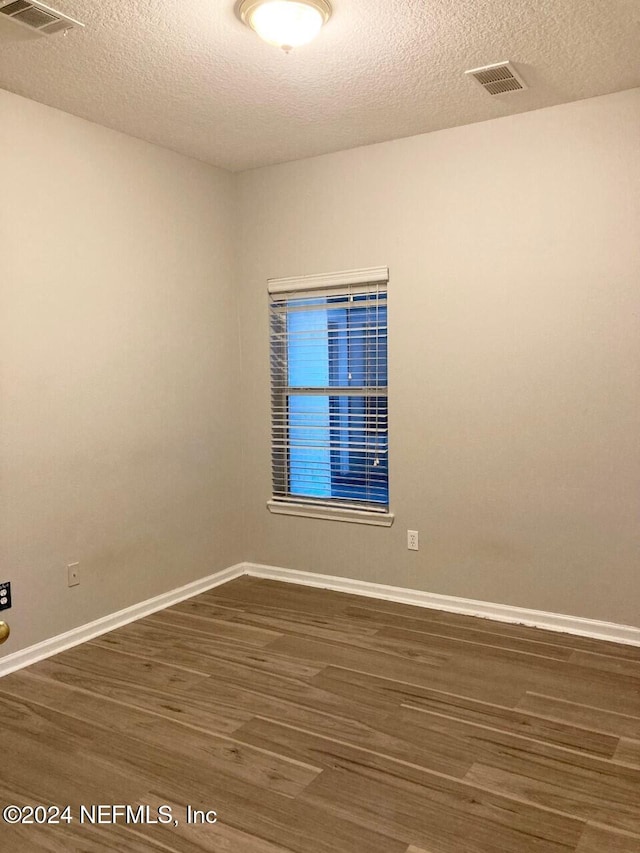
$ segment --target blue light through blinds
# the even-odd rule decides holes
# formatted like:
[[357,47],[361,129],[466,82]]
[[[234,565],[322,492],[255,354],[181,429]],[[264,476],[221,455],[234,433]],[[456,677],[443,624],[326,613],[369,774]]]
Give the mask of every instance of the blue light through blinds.
[[389,500],[388,473],[387,328],[386,291],[372,285],[353,294],[278,296],[272,299],[271,347],[272,377],[274,497],[303,498],[329,503],[337,502],[386,509]]

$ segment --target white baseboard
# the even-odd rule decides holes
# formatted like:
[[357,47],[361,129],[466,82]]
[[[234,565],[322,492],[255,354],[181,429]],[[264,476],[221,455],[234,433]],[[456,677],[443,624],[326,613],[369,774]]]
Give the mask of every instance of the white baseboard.
[[245,575],[342,592],[422,607],[529,626],[586,637],[636,646],[640,646],[640,627],[636,627],[494,603],[461,598],[369,582],[246,562],[236,565],[68,631],[0,659],[0,677],[27,666],[220,585]]
[[631,645],[640,646],[640,627],[631,626],[501,604],[462,598],[362,581],[259,564],[244,563],[244,573],[250,576],[321,588],[411,605],[534,627],[586,637]]
[[244,564],[239,564],[213,574],[106,616],[16,652],[0,659],[0,677],[27,666],[108,632],[232,580],[245,574]]

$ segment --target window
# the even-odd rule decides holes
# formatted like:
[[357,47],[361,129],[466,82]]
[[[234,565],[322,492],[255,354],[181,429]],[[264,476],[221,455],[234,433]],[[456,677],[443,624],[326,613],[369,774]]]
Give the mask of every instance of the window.
[[389,519],[387,365],[387,269],[375,269],[323,276],[269,281],[270,303],[273,499],[269,504],[271,510],[306,514],[331,515],[325,510],[342,510],[341,519],[362,520],[363,513]]

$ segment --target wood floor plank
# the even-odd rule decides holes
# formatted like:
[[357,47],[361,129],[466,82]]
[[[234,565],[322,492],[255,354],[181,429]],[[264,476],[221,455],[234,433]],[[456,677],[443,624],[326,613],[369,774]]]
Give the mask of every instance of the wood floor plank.
[[619,738],[615,736],[557,721],[552,719],[490,703],[484,703],[461,696],[439,691],[426,691],[423,695],[406,704],[406,707],[438,713],[458,719],[545,741],[556,746],[567,747],[603,757],[612,757],[618,748]]
[[[351,768],[327,771],[306,789],[299,799],[339,816],[348,814],[365,826],[371,826],[380,832],[401,838],[408,843],[433,849],[435,853],[502,853],[567,853],[574,850],[582,828],[581,822],[560,816],[556,820],[548,821],[549,814],[532,811],[526,816],[516,807],[505,809],[503,801],[499,804],[483,791],[469,793],[467,798],[452,794],[444,785],[442,789],[424,787],[399,776],[380,778],[378,774],[365,767],[355,765]],[[347,801],[340,791],[350,792]]]
[[[284,755],[299,756],[306,755],[312,763],[325,769],[335,769],[341,755],[349,765],[354,761],[364,763],[383,772],[400,773],[407,778],[421,781],[427,773],[434,773],[454,779],[462,780],[471,768],[470,760],[460,757],[447,761],[441,761],[429,751],[414,747],[408,749],[406,741],[402,751],[392,743],[392,739],[382,733],[377,736],[355,742],[353,738],[342,739],[336,734],[325,734],[316,730],[302,727],[263,717],[255,717],[238,730],[235,737],[245,743],[259,745]],[[403,743],[398,737],[396,743]]]
[[80,669],[58,663],[58,656],[28,669],[25,674],[45,681],[49,680],[81,690],[85,690],[127,706],[151,710],[159,716],[177,720],[220,733],[231,733],[252,715],[243,709],[238,702],[225,702],[212,692],[199,696],[193,686],[190,690],[149,688],[142,680],[133,690],[130,681],[113,674],[107,675],[85,672]]
[[273,631],[263,628],[231,622],[224,618],[213,618],[193,613],[181,612],[174,609],[168,609],[157,614],[152,615],[140,620],[142,624],[149,624],[171,632],[177,637],[182,629],[196,631],[238,641],[260,647],[264,646],[281,636],[279,632]]
[[[308,681],[282,676],[247,665],[221,660],[209,663],[210,676],[196,676],[196,681],[188,682],[189,674],[173,669],[168,662],[152,661],[153,666],[146,669],[147,661],[109,649],[98,648],[87,644],[81,654],[62,658],[78,672],[98,676],[110,692],[112,681],[120,686],[139,682],[130,674],[139,672],[138,664],[145,664],[140,671],[152,674],[155,680],[171,686],[173,676],[161,675],[161,670],[177,673],[178,680],[187,679],[189,699],[198,712],[209,700],[215,708],[219,702],[233,711],[274,714],[295,714],[317,712],[350,720],[377,723],[380,717],[380,711],[364,709],[358,704],[319,688]],[[36,665],[35,673],[55,672],[55,664],[45,661]],[[175,706],[175,695],[168,692],[170,708]],[[96,688],[100,693],[104,688],[99,683]],[[130,690],[134,702],[137,691]],[[77,677],[75,683],[82,682],[82,677]],[[68,679],[68,669],[63,676]]]
[[[186,843],[197,847],[197,851],[210,851],[214,853],[292,853],[291,848],[287,848],[228,825],[218,819],[215,824],[197,823],[188,823],[183,819],[186,815],[186,804],[173,802],[152,792],[145,796],[145,802],[155,809],[162,805],[170,805],[173,814],[178,816],[179,822],[178,826],[157,826],[146,828],[140,832],[147,838],[151,837],[155,842],[174,843]],[[207,801],[189,803],[193,808],[207,810]]]
[[590,824],[587,824],[575,853],[640,853],[640,837]]
[[626,738],[621,738],[617,749],[614,756],[615,760],[620,762],[632,764],[640,766],[640,740],[634,740]]
[[[370,626],[356,624],[351,620],[336,615],[312,614],[296,614],[289,611],[273,608],[252,608],[251,612],[246,611],[229,617],[229,622],[262,627],[285,634],[303,635],[309,637],[316,637],[347,642],[355,642],[376,636],[378,629]],[[256,613],[258,609],[263,612]]]
[[[526,650],[509,648],[502,645],[475,642],[465,638],[441,636],[435,633],[418,632],[400,628],[380,626],[378,630],[368,635],[347,634],[343,632],[315,631],[316,636],[327,641],[370,650],[387,655],[392,655],[414,662],[435,664],[444,663],[453,656],[473,653],[474,660],[483,659],[488,663],[495,662],[514,663],[520,667],[531,656],[543,667],[548,660],[550,672],[563,673],[572,669],[569,665],[563,666],[572,654],[566,650],[558,650],[542,644],[529,644]],[[269,648],[285,649],[295,642],[295,638],[288,636],[278,642],[270,643]],[[305,636],[305,632],[289,624],[286,630]],[[602,680],[608,681],[607,676],[603,674]],[[579,667],[574,667],[577,672],[581,671]]]
[[89,713],[87,718],[95,721],[104,720],[107,725],[121,726],[121,719],[138,720],[141,728],[145,729],[150,723],[149,716],[156,717],[216,735],[229,735],[252,717],[250,713],[232,715],[229,708],[226,716],[210,713],[195,718],[187,712],[191,704],[176,696],[172,697],[176,705],[174,714],[158,703],[151,701],[152,692],[142,686],[133,692],[129,686],[112,696],[103,679],[98,683],[102,690],[97,690],[98,682],[84,679],[74,670],[57,666],[55,672],[75,674],[75,679],[51,678],[33,672],[32,668],[14,673],[10,676],[0,680],[0,696],[11,696],[45,705],[55,710],[77,716],[80,709],[85,708]]
[[129,767],[136,773],[142,773],[148,781],[150,789],[167,802],[189,803],[197,799],[197,807],[211,808],[216,811],[221,822],[227,826],[297,853],[360,853],[364,849],[373,853],[404,853],[406,845],[391,836],[361,825],[346,815],[336,815],[325,811],[313,803],[305,803],[300,796],[294,799],[273,791],[260,789],[242,780],[214,773],[201,762],[184,764],[186,757],[177,758],[171,753],[159,757],[146,750],[127,749],[117,742],[112,760]]
[[269,645],[268,649],[288,654],[295,653],[295,650],[307,660],[329,665],[340,666],[358,671],[390,676],[407,681],[414,681],[419,684],[429,681],[431,672],[442,666],[445,661],[442,656],[425,654],[418,660],[404,657],[400,654],[394,654],[370,647],[364,648],[348,644],[323,640],[285,636]]
[[187,613],[204,616],[208,618],[212,618],[227,619],[235,615],[244,613],[246,608],[246,604],[240,600],[225,599],[224,602],[205,601],[204,595],[200,595],[193,598],[186,599],[159,613],[168,612]]
[[[25,774],[33,782],[33,802],[57,802],[61,796],[78,808],[82,802],[136,802],[142,798],[144,790],[155,790],[178,802],[205,801],[220,814],[222,821],[240,830],[277,843],[280,835],[284,845],[299,853],[334,853],[337,842],[347,853],[359,853],[361,843],[377,853],[403,853],[405,845],[373,830],[368,830],[344,817],[327,815],[312,804],[306,804],[271,789],[265,789],[214,766],[197,752],[168,749],[153,749],[129,736],[113,738],[105,729],[55,712],[29,707],[27,718],[32,735],[38,734],[38,744],[33,737],[29,741],[44,752],[56,752],[56,762],[47,763],[31,754],[27,768],[14,757],[3,769],[4,784],[23,786]],[[11,730],[12,741],[18,745],[18,754],[24,755],[28,734]],[[129,780],[128,786],[121,782],[116,791],[105,783],[116,773]],[[92,730],[92,761],[86,761],[86,739]],[[63,741],[74,749],[60,750]],[[313,835],[304,835],[304,828],[313,830]]]
[[523,738],[506,732],[423,712],[404,709],[395,719],[389,721],[388,731],[414,741],[444,757],[450,754],[465,754],[475,762],[466,778],[480,786],[527,799],[553,809],[575,815],[585,820],[596,820],[604,824],[634,832],[640,828],[640,768],[635,768],[572,750],[566,750],[541,741]]
[[584,667],[616,673],[635,678],[640,680],[640,654],[636,660],[624,657],[620,657],[609,654],[605,654],[583,651],[574,651],[571,656],[570,662]]
[[92,720],[92,725],[121,738],[133,738],[159,752],[171,751],[196,756],[219,774],[245,779],[256,786],[295,796],[321,772],[320,768],[284,760],[278,755],[254,750],[249,752],[235,737],[196,729],[131,707],[109,707],[102,698],[72,690],[51,682],[48,684],[24,677],[21,690],[14,685],[11,693],[4,691],[0,681],[0,710],[5,711],[7,707],[18,707],[25,713],[29,712],[41,725],[54,720],[58,729],[66,726],[72,728],[76,721]]
[[[377,723],[381,716],[378,710],[364,708],[359,704],[330,691],[326,691],[309,681],[276,674],[272,671],[264,672],[260,669],[247,665],[219,660],[209,665],[209,670],[215,677],[203,677],[190,684],[188,693],[189,699],[203,702],[222,703],[233,711],[292,716],[298,719],[300,714],[316,712],[339,719],[341,725],[350,720],[366,723]],[[139,661],[132,656],[110,649],[99,657],[91,654],[88,647],[84,655],[67,658],[79,672],[97,674],[107,685],[112,680],[121,685],[130,683],[129,675],[132,661],[137,665]],[[36,673],[51,671],[56,665],[47,661],[37,665]],[[153,670],[155,677],[160,669],[172,670],[172,663],[158,661]],[[86,654],[90,655],[91,667],[82,669]],[[175,696],[171,694],[171,703],[175,705]],[[168,683],[168,678],[163,678],[162,683]],[[131,694],[134,698],[137,691],[132,690]]]
[[[54,662],[79,669],[84,673],[108,677],[112,676],[121,682],[128,683],[133,687],[141,683],[151,688],[168,692],[175,691],[182,692],[209,678],[209,673],[192,670],[188,671],[167,661],[140,659],[129,656],[125,659],[112,650],[87,643],[70,649],[56,656]],[[51,664],[46,660],[33,665],[33,672],[37,674],[41,672],[46,674]]]
[[0,827],[0,849],[15,853],[102,853],[108,850],[164,853],[640,853],[640,652],[638,648],[257,578],[244,577],[0,679],[0,711],[9,748],[3,751],[0,773],[0,803],[168,803],[218,811],[216,826],[74,826],[70,828]]
[[[434,735],[444,738],[450,743],[458,737],[469,743],[470,754],[484,755],[484,749],[489,755],[494,744],[501,748],[497,751],[503,756],[513,751],[515,761],[522,755],[548,759],[550,764],[556,763],[560,766],[568,766],[579,771],[582,776],[592,774],[611,787],[617,787],[615,780],[619,782],[621,792],[629,794],[628,800],[634,803],[634,785],[640,785],[640,774],[636,768],[622,766],[615,761],[536,738],[530,734],[514,733],[506,729],[461,719],[423,709],[415,710],[405,705],[398,714],[390,715],[387,721],[390,727],[404,729],[405,737],[419,738]],[[637,805],[640,811],[640,801]]]
[[[470,698],[512,708],[520,699],[524,692],[522,685],[488,679],[482,675],[477,675],[472,669],[463,679],[452,673],[448,665],[417,675],[418,681],[403,680],[400,674],[386,676],[376,673],[354,670],[342,665],[327,664],[326,668],[317,676],[312,679],[312,683],[319,686],[331,684],[332,692],[342,692],[346,697],[357,693],[358,699],[364,705],[374,705],[381,698],[386,706],[391,702],[395,707],[426,695],[424,689],[434,689],[445,692],[462,694]],[[414,671],[410,676],[416,676]]]
[[[297,731],[270,721],[254,720],[238,731],[238,737],[250,743],[323,765],[332,774],[349,774],[370,780],[372,788],[387,789],[390,804],[401,790],[422,797],[422,814],[416,819],[422,822],[422,829],[415,831],[414,839],[433,838],[438,822],[442,835],[450,834],[462,809],[468,815],[471,801],[473,815],[493,826],[494,835],[499,837],[505,823],[506,814],[509,827],[539,840],[541,834],[538,825],[543,820],[545,825],[544,839],[554,842],[549,849],[574,844],[582,829],[581,821],[537,809],[529,804],[494,796],[454,779],[419,768],[406,765],[402,768],[386,757],[328,738],[321,738],[310,732]],[[320,789],[325,790],[325,786],[313,783],[306,790],[303,797],[309,796],[318,801]],[[387,823],[384,830],[393,834],[398,832],[398,825]]]
[[[215,603],[224,604],[227,598],[243,601],[249,610],[252,605],[283,607],[289,606],[298,612],[337,613],[346,616],[355,616],[355,621],[361,621],[361,611],[366,610],[378,616],[397,615],[400,621],[397,627],[402,627],[404,621],[414,619],[424,623],[441,623],[500,636],[506,640],[510,637],[575,650],[582,650],[640,661],[640,647],[631,645],[606,641],[516,624],[379,599],[335,592],[327,589],[312,588],[311,595],[308,587],[257,578],[242,578],[202,594],[203,601],[210,599]],[[250,581],[249,592],[240,593],[240,583]]]
[[[256,715],[265,715],[297,725],[311,725],[316,731],[331,736],[341,735],[356,743],[382,749],[402,758],[419,760],[421,752],[405,742],[380,732],[360,720],[371,716],[352,701],[340,698],[330,706],[331,712],[321,710],[327,706],[324,693],[312,692],[309,702],[302,704],[271,696],[265,693],[219,681],[206,682],[190,691],[188,695],[167,697],[160,693],[141,688],[133,692],[128,685],[120,686],[112,679],[85,679],[78,670],[49,663],[53,684],[67,685],[78,691],[86,690],[104,699],[132,706],[197,728],[222,734],[230,734]],[[4,681],[19,677],[42,682],[46,691],[47,678],[28,671],[16,673]],[[385,719],[388,708],[384,713],[376,716],[375,721]],[[32,688],[37,697],[39,687]],[[15,687],[9,692],[17,692]]]
[[597,789],[603,785],[607,786],[610,794],[615,794],[622,804],[640,807],[635,795],[636,787],[640,785],[640,774],[637,769],[597,756],[505,730],[423,710],[413,710],[405,705],[399,714],[388,716],[384,730],[425,746],[439,755],[464,754],[475,763],[479,762],[511,771],[517,771],[528,778],[559,779],[558,784],[570,784],[569,776],[575,775],[574,787],[584,785],[585,790]]
[[353,615],[352,608],[364,608],[378,615],[391,615],[398,616],[401,622],[405,619],[413,619],[425,623],[441,623],[507,637],[519,638],[579,650],[592,651],[602,654],[609,654],[636,660],[640,659],[640,647],[631,645],[589,638],[567,633],[461,614],[412,605],[407,605],[385,600],[351,596],[351,605],[344,611],[346,615]]
[[89,722],[74,720],[67,725],[57,725],[60,716],[44,710],[35,710],[23,702],[3,697],[0,701],[3,716],[3,735],[10,740],[11,748],[3,751],[2,770],[2,784],[30,804],[70,805],[77,811],[81,804],[117,802],[133,803],[146,789],[147,783],[143,775],[104,761],[104,755],[110,745],[110,737],[100,729],[96,730]]
[[328,666],[312,679],[313,685],[335,695],[356,703],[362,708],[374,709],[387,714],[397,711],[406,700],[417,695],[422,696],[424,688],[402,682],[374,676],[340,667]]
[[[564,650],[558,650],[543,644],[528,644],[526,648],[511,648],[501,644],[493,644],[488,642],[479,642],[455,636],[443,636],[433,632],[414,631],[403,628],[381,626],[376,636],[382,640],[392,640],[404,642],[412,647],[425,647],[451,656],[455,654],[468,654],[473,647],[473,654],[476,659],[480,657],[488,661],[499,661],[514,662],[521,664],[533,657],[541,661],[562,662],[570,658]],[[483,633],[483,637],[490,636]]]
[[[91,853],[111,853],[115,850],[136,853],[200,853],[204,850],[217,851],[216,847],[207,848],[180,833],[171,834],[170,829],[161,837],[156,837],[153,827],[121,824],[80,823],[78,813],[72,810],[72,823],[61,822],[57,825],[25,825],[3,826],[0,835],[3,845],[1,849],[17,853]],[[11,802],[20,806],[34,806],[32,796],[17,795],[15,791],[6,788],[0,782],[0,803]],[[157,798],[145,794],[140,802],[155,807]]]
[[627,738],[640,739],[640,714],[634,716],[617,711],[617,698],[615,692],[610,693],[607,702],[603,703],[603,707],[596,707],[550,696],[527,691],[519,702],[516,708],[547,716],[565,722]]
[[168,836],[165,842],[156,841],[127,827],[117,826],[82,825],[78,826],[18,826],[2,827],[2,842],[5,850],[28,853],[111,853],[115,850],[124,851],[128,853],[197,853],[204,848],[194,845],[175,847]]
[[483,679],[490,683],[505,682],[521,689],[523,695],[529,691],[553,696],[560,699],[598,707],[609,707],[615,701],[615,711],[633,715],[640,713],[640,684],[637,679],[611,672],[591,669],[566,662],[538,658],[531,656],[524,662],[488,660],[482,655],[459,654],[451,658],[446,669],[450,678],[464,683],[470,677]]
[[[582,830],[583,822],[535,806],[522,800],[501,797],[444,774],[435,773],[424,768],[394,761],[387,756],[330,738],[319,737],[316,733],[293,729],[273,721],[254,720],[239,729],[237,737],[245,742],[320,765],[332,772],[363,774],[375,783],[395,789],[399,778],[421,788],[424,810],[429,814],[428,823],[431,828],[435,819],[433,812],[451,809],[451,816],[463,808],[468,815],[468,802],[473,801],[473,814],[493,824],[498,835],[506,820],[508,826],[536,838],[540,836],[538,825],[543,820],[546,830],[545,838],[561,845],[574,843]],[[312,782],[305,793],[316,796],[320,786]],[[419,836],[425,838],[425,830]]]
[[284,679],[276,682],[272,677],[272,687],[265,684],[242,683],[247,678],[242,676],[237,680],[216,678],[194,689],[194,696],[203,701],[219,701],[240,712],[248,712],[254,715],[262,714],[296,723],[306,719],[314,719],[316,725],[322,725],[330,730],[338,729],[351,732],[369,726],[376,726],[384,716],[379,710],[366,708],[349,699],[317,686]]
[[[251,722],[262,721],[273,723],[299,731],[310,731],[314,734],[377,755],[384,756],[389,760],[402,763],[463,780],[471,765],[466,756],[440,756],[414,742],[410,742],[384,730],[384,722],[377,728],[362,725],[345,727],[327,726],[325,720],[317,718],[297,721],[285,721],[268,716],[256,715]],[[237,736],[243,739],[244,731]]]
[[[417,619],[392,613],[381,612],[367,607],[348,607],[347,614],[359,624],[369,625],[378,629],[399,629],[446,639],[450,639],[518,652],[518,651],[566,660],[575,652],[573,648],[547,641],[520,637],[507,632],[502,633],[497,626],[494,631],[480,630],[475,627],[434,619]],[[492,623],[494,627],[501,623]]]
[[263,648],[217,636],[215,632],[207,635],[185,631],[176,636],[168,636],[159,625],[139,622],[110,633],[91,641],[92,644],[125,652],[141,657],[159,660],[194,671],[209,672],[207,657],[228,662],[236,661],[240,664],[253,666],[264,671],[295,678],[311,678],[321,670],[321,666],[306,663],[299,658],[267,651]]
[[203,600],[224,605],[226,597],[236,600],[241,590],[241,598],[246,604],[248,609],[251,605],[262,605],[267,601],[279,608],[292,609],[302,613],[329,614],[342,614],[348,605],[357,603],[360,599],[356,596],[348,595],[327,590],[312,590],[319,595],[309,594],[309,588],[289,583],[283,583],[255,578],[242,578],[231,583],[220,586],[203,594]]
[[[523,798],[533,803],[562,811],[586,820],[594,820],[611,829],[620,829],[636,834],[640,837],[640,816],[637,805],[637,782],[635,789],[635,803],[630,803],[627,796],[620,794],[620,790],[612,791],[608,788],[609,779],[594,777],[581,778],[574,770],[564,775],[556,770],[546,778],[541,778],[542,774],[536,773],[534,778],[530,775],[531,761],[526,768],[518,762],[516,772],[482,764],[474,764],[467,776],[467,780],[484,789]],[[574,787],[570,788],[571,782],[569,775],[573,778]]]
[[368,636],[375,634],[379,628],[360,623],[350,618],[334,614],[301,613],[295,610],[278,607],[268,603],[248,606],[241,601],[233,599],[225,599],[226,604],[224,608],[202,600],[201,596],[178,604],[172,609],[178,612],[193,613],[206,616],[210,609],[217,615],[233,623],[245,624],[268,629],[283,633],[303,633],[309,636],[327,636],[334,637],[337,633],[342,637],[353,634]]
[[284,685],[294,691],[304,689],[306,683],[297,678],[279,675],[271,671],[265,672],[260,668],[250,664],[202,655],[192,657],[194,669],[186,669],[184,664],[174,664],[171,659],[160,659],[138,656],[110,645],[99,646],[93,643],[89,643],[62,656],[64,663],[77,668],[97,672],[106,676],[112,675],[119,679],[127,678],[131,670],[152,673],[157,687],[166,683],[171,687],[180,677],[193,678],[192,690],[214,676],[217,679],[228,679],[235,682],[248,678],[254,686]]
[[[374,653],[379,656],[391,656],[395,658],[399,658],[403,661],[430,666],[443,666],[458,649],[416,642],[413,638],[400,637],[402,638],[385,637],[381,631],[377,631],[370,635],[358,635],[354,634],[346,635],[342,632],[336,632],[331,635],[327,632],[324,637],[314,637],[334,646]],[[293,632],[268,645],[268,649],[281,650],[295,644],[300,640],[305,641],[310,638],[299,632]]]

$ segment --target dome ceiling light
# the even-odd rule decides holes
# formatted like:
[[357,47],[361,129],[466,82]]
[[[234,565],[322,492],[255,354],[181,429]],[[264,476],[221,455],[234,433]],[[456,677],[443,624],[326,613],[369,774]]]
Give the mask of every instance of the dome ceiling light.
[[286,52],[310,42],[316,37],[325,23],[329,20],[332,10],[328,0],[242,0],[238,8],[238,15],[245,24],[251,28],[266,42],[281,48]]

